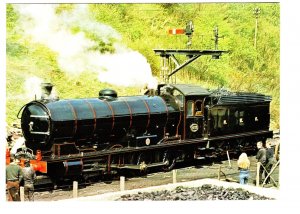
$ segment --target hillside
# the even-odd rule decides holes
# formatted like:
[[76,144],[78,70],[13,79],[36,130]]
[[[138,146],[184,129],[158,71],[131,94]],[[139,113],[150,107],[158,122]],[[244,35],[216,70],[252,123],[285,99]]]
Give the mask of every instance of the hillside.
[[[177,74],[177,82],[196,83],[209,88],[223,87],[233,91],[246,91],[263,93],[272,96],[271,111],[271,129],[280,129],[279,113],[280,105],[280,72],[279,68],[280,56],[280,7],[279,3],[200,3],[198,4],[90,4],[85,7],[72,4],[51,5],[50,9],[45,5],[38,5],[39,9],[17,5],[7,4],[7,39],[6,43],[7,59],[6,81],[7,85],[7,121],[8,125],[17,120],[16,116],[20,108],[27,102],[34,98],[36,83],[42,82],[50,82],[54,84],[58,93],[61,98],[97,97],[99,89],[110,87],[116,89],[119,95],[129,95],[138,94],[146,81],[154,77],[160,82],[159,76],[161,67],[160,58],[154,54],[153,49],[158,48],[186,48],[187,37],[183,35],[167,35],[168,28],[184,28],[188,20],[192,20],[195,27],[192,42],[192,49],[215,49],[213,30],[217,25],[220,37],[218,48],[222,50],[229,50],[230,54],[224,54],[220,60],[213,60],[209,57],[202,56]],[[252,10],[257,7],[261,8],[258,18],[258,27],[256,48],[254,44],[255,26],[256,20]]]

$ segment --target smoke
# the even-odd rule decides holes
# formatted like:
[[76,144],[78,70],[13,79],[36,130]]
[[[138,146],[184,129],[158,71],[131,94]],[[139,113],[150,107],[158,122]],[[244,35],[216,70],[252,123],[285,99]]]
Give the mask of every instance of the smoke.
[[[58,5],[52,4],[19,4],[14,6],[20,15],[20,26],[25,35],[31,37],[34,42],[43,44],[58,54],[57,58],[57,62],[61,70],[72,75],[79,74],[85,71],[97,72],[99,81],[122,86],[142,86],[146,84],[152,88],[150,85],[157,85],[157,81],[152,75],[151,68],[145,57],[137,51],[132,50],[121,44],[121,35],[110,26],[97,22],[90,16],[87,5],[82,4],[76,5],[75,9],[59,14],[55,12]],[[84,32],[90,32],[107,44],[114,40],[113,46],[115,50],[114,54],[109,53],[101,54],[100,51],[96,50],[97,44],[94,40],[87,38]],[[73,29],[77,29],[76,33]]]

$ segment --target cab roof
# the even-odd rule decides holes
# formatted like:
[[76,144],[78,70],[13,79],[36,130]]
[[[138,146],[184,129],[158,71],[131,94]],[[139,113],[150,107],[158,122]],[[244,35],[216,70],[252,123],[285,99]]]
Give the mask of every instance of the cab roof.
[[161,84],[157,87],[160,88],[164,86],[169,86],[173,89],[177,89],[178,90],[185,96],[194,96],[196,95],[205,96],[209,95],[213,92],[209,92],[208,90],[197,85],[185,84]]

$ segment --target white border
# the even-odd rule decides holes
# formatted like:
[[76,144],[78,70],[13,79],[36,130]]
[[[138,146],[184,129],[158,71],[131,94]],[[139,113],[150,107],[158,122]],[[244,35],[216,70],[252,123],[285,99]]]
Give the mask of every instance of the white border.
[[[300,61],[298,51],[300,47],[299,22],[299,7],[296,6],[297,1],[288,0],[276,1],[271,1],[267,0],[263,1],[203,1],[189,0],[188,2],[181,0],[182,1],[173,0],[172,3],[214,2],[280,2],[281,12],[281,50],[280,54],[281,62],[281,79],[280,87],[281,103],[280,117],[281,129],[282,159],[280,169],[281,199],[276,204],[264,203],[268,205],[268,211],[276,211],[281,212],[280,208],[289,207],[289,210],[295,210],[299,205],[298,191],[300,190],[298,182],[299,176],[299,146],[300,142],[298,134],[300,126],[299,109],[297,102],[299,98],[299,85]],[[81,212],[89,206],[97,209],[96,212],[104,212],[123,211],[123,206],[126,211],[143,213],[145,212],[150,213],[163,211],[164,213],[172,211],[193,212],[201,212],[201,210],[210,210],[210,212],[222,212],[230,211],[232,214],[234,211],[246,213],[261,212],[260,207],[265,207],[264,204],[259,203],[258,207],[249,206],[242,203],[232,202],[224,203],[198,203],[200,204],[189,203],[187,211],[179,208],[184,204],[167,203],[165,204],[158,203],[154,204],[150,203],[128,204],[107,204],[98,202],[96,205],[76,203],[71,203],[62,204],[67,208],[59,211],[63,207],[49,206],[43,203],[36,204],[27,211],[34,212],[36,208],[38,212],[51,212],[53,207],[57,209],[56,211],[63,212],[70,212],[65,209],[71,208],[72,213]],[[3,139],[3,135],[5,116],[5,88],[6,80],[5,70],[6,66],[5,37],[5,5],[8,3],[122,3],[164,3],[169,1],[146,0],[142,1],[107,1],[91,0],[87,1],[79,0],[74,1],[70,0],[59,1],[51,0],[27,0],[2,0],[0,3],[0,24],[1,28],[0,47],[0,56],[1,60],[0,65],[1,71],[0,95],[1,99],[0,112],[0,135],[1,143],[4,143]],[[4,163],[3,159],[5,154],[1,146],[1,155],[0,161],[1,165],[0,184],[0,206],[5,208],[14,209],[18,212],[23,208],[28,208],[26,204],[16,204],[12,205],[2,204],[3,200],[5,201],[3,184],[5,181],[3,174],[4,168]],[[228,203],[233,203],[232,207],[228,206]],[[171,210],[165,210],[166,205]],[[99,209],[100,205],[104,207]],[[91,211],[91,208],[86,211]],[[187,208],[185,204],[183,207]]]

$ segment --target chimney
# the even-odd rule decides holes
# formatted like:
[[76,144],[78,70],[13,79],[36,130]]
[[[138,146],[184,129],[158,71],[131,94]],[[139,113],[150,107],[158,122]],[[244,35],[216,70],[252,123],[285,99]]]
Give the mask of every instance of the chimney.
[[49,101],[58,100],[58,97],[57,97],[52,94],[51,93],[53,88],[53,84],[49,83],[41,83],[41,92],[42,90],[41,99],[43,101]]

